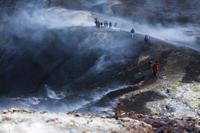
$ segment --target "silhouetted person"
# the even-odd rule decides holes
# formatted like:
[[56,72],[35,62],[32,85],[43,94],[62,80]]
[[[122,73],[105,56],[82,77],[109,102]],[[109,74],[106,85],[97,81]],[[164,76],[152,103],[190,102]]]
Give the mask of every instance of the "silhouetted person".
[[157,61],[153,64],[152,69],[154,77],[159,78],[160,67],[160,63]]
[[97,19],[96,17],[94,22],[97,28],[98,18]]
[[95,23],[96,27],[100,28],[100,23],[98,19],[99,18],[95,18]]
[[112,22],[109,22],[109,28],[112,28]]
[[130,32],[133,39],[133,36],[135,32],[134,28],[132,28]]
[[103,25],[103,22],[100,22],[100,26],[102,29]]
[[147,35],[145,35],[144,40],[147,44],[148,43],[150,39],[151,38]]
[[108,22],[106,21],[104,21],[104,27],[108,27]]

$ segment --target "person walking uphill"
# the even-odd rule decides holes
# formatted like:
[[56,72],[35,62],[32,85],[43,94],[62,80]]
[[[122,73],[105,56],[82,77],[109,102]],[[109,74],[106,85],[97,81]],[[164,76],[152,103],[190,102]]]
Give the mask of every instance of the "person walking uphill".
[[109,28],[112,28],[112,22],[109,22]]
[[160,63],[157,61],[153,64],[152,69],[154,77],[159,78],[160,68]]
[[132,28],[130,32],[131,32],[131,33],[132,39],[135,32],[134,28]]
[[105,20],[104,23],[104,27],[106,27],[107,29],[108,25],[108,21]]
[[100,28],[100,23],[98,19],[99,18],[95,18],[95,23],[97,28]]
[[147,44],[148,43],[150,39],[151,38],[147,35],[145,35],[144,40]]

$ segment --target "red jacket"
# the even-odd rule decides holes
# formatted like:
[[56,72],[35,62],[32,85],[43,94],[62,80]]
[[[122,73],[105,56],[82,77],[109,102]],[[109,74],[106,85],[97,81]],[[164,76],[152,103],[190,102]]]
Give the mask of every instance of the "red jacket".
[[157,71],[161,70],[160,69],[160,64],[159,63],[155,63],[153,66],[153,69]]

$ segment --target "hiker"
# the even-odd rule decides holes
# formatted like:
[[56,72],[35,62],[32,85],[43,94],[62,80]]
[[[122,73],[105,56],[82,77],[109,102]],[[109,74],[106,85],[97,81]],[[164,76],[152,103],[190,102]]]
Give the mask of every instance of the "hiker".
[[112,28],[112,22],[109,22],[109,28]]
[[132,39],[135,32],[134,28],[132,28],[130,32],[131,32],[131,33]]
[[108,22],[106,21],[104,21],[104,27],[108,27]]
[[154,77],[158,78],[159,76],[160,69],[160,65],[159,61],[157,61],[153,64],[152,69]]
[[103,25],[103,22],[100,22],[100,26],[102,29]]
[[144,40],[147,44],[148,43],[150,39],[151,38],[147,35],[145,35]]
[[98,19],[99,18],[95,18],[95,21],[96,27],[100,28],[100,23]]

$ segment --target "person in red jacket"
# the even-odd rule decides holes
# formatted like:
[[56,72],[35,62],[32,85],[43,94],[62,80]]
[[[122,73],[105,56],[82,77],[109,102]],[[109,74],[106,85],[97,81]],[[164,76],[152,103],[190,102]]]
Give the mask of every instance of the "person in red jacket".
[[160,65],[159,61],[157,61],[153,64],[152,68],[153,72],[153,74],[157,79],[159,76],[160,69]]

